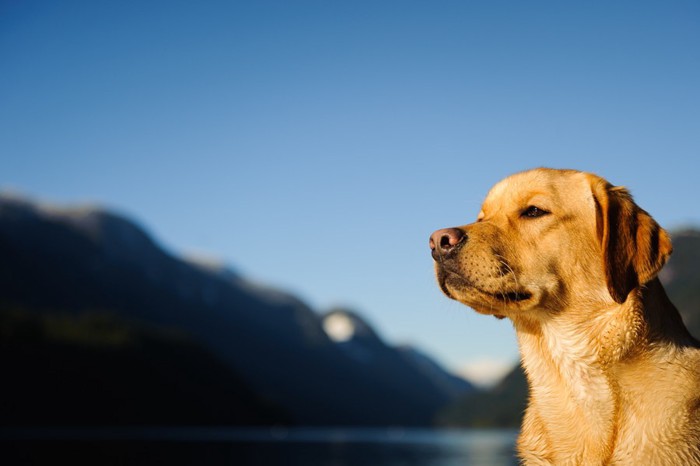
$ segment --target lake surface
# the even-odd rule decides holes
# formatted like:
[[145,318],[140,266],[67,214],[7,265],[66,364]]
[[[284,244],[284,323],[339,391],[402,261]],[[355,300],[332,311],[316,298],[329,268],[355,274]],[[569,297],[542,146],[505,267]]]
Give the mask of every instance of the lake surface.
[[99,429],[17,429],[0,431],[0,461],[4,464],[56,464],[61,460],[63,464],[122,465],[281,466],[508,466],[517,465],[513,450],[517,432],[508,430],[362,429],[342,429],[280,428],[256,429],[202,428],[121,428]]

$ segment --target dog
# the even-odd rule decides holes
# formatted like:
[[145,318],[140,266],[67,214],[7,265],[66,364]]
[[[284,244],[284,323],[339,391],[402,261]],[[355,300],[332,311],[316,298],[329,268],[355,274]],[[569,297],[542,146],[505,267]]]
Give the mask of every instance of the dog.
[[637,206],[627,189],[613,185],[597,175],[579,171],[540,168],[515,174],[497,183],[489,192],[474,224],[435,231],[429,239],[438,283],[444,294],[482,313],[510,319],[516,331],[522,364],[528,381],[529,397],[516,447],[524,465],[700,465],[700,345],[689,333],[656,276],[672,252],[671,238],[648,213]]

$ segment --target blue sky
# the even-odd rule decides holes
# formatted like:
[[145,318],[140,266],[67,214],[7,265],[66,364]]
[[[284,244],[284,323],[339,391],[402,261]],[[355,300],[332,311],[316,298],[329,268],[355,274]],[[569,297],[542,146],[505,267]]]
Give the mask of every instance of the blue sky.
[[630,188],[639,203],[669,229],[700,222],[698,175],[700,161],[700,4],[693,1],[562,2],[558,1],[410,1],[94,2],[9,1],[0,4],[0,185],[50,202],[96,202],[135,217],[173,253],[217,256],[249,278],[293,291],[320,312],[334,305],[349,306],[364,315],[390,343],[415,343],[455,370],[477,360],[517,361],[517,347],[510,323],[479,315],[443,297],[434,282],[427,240],[433,229],[472,222],[490,185],[511,173],[538,165],[589,170]]

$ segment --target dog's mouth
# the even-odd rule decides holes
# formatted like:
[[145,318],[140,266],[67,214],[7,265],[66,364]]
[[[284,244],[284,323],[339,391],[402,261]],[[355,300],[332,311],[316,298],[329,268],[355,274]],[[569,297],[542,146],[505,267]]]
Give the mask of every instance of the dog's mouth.
[[490,294],[494,298],[506,302],[520,302],[529,300],[532,296],[532,294],[528,292],[524,291],[509,291],[511,292]]
[[438,282],[441,289],[447,297],[460,301],[459,297],[455,296],[455,290],[463,289],[476,291],[480,295],[505,304],[521,303],[529,300],[534,296],[531,292],[524,290],[517,290],[487,291],[478,286],[460,274],[443,267],[438,268]]

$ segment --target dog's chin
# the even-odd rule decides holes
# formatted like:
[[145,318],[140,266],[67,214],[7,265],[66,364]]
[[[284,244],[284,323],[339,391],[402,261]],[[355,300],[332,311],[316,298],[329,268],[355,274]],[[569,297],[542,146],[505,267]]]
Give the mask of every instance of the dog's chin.
[[515,312],[521,312],[529,308],[534,301],[532,293],[526,290],[503,290],[494,293],[483,290],[477,287],[464,278],[456,274],[443,272],[438,274],[438,281],[441,289],[446,296],[462,303],[482,314],[494,315],[500,318],[506,317]]

